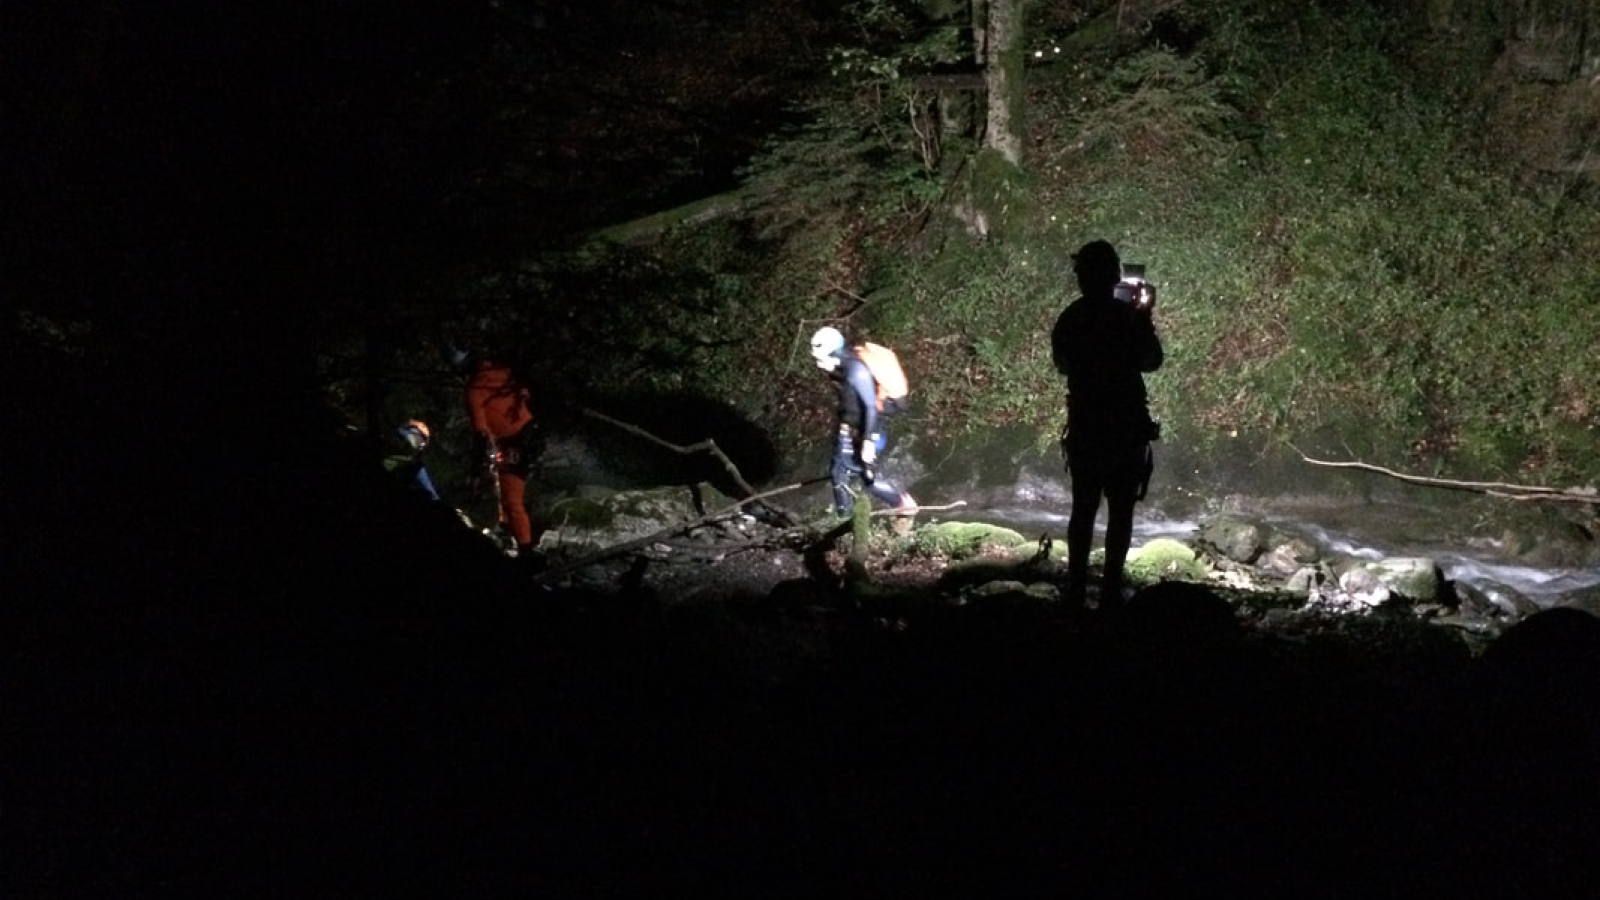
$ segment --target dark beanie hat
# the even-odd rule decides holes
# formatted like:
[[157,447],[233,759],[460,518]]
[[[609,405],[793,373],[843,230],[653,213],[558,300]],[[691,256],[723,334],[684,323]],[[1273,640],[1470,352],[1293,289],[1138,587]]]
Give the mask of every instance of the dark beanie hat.
[[1094,283],[1116,282],[1121,276],[1121,264],[1119,256],[1111,244],[1104,240],[1095,240],[1084,245],[1073,255],[1074,271],[1082,280]]

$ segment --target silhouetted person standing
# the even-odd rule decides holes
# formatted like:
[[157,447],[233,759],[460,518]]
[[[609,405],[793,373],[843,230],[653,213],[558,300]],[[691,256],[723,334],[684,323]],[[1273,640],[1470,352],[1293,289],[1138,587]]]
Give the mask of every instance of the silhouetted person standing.
[[1160,368],[1165,354],[1153,323],[1154,290],[1141,283],[1126,299],[1119,299],[1122,264],[1112,244],[1099,239],[1084,245],[1074,256],[1074,269],[1082,296],[1060,313],[1052,333],[1052,356],[1056,369],[1067,378],[1067,425],[1062,441],[1071,482],[1072,504],[1068,527],[1068,601],[1083,603],[1086,593],[1087,571],[1095,521],[1102,496],[1108,507],[1101,606],[1122,601],[1123,569],[1131,541],[1134,505],[1144,496],[1152,466],[1150,442],[1156,436],[1142,374]]

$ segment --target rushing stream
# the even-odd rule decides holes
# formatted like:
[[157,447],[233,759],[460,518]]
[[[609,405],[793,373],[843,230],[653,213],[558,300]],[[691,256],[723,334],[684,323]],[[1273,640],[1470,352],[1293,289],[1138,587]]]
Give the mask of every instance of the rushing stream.
[[[1503,507],[1476,497],[1342,473],[1294,471],[1292,477],[1241,476],[1233,471],[1225,478],[1185,477],[1159,465],[1148,500],[1137,507],[1134,546],[1163,537],[1190,543],[1205,520],[1224,511],[1312,542],[1328,557],[1426,557],[1437,561],[1447,579],[1480,589],[1509,588],[1541,607],[1550,607],[1575,594],[1600,587],[1600,565],[1531,564],[1506,550],[1507,540],[1499,528],[1478,520]],[[919,498],[929,503],[961,499],[968,505],[937,515],[1005,526],[1027,535],[1064,539],[1070,502],[1067,480],[1047,461],[1042,465],[1022,466],[1010,484],[946,484]],[[1096,522],[1097,534],[1104,536],[1104,509]]]
[[[1177,441],[1158,443],[1149,495],[1136,512],[1135,546],[1163,536],[1190,543],[1204,523],[1221,514],[1233,515],[1313,543],[1328,558],[1426,557],[1435,561],[1449,580],[1483,590],[1509,590],[1544,608],[1600,587],[1600,552],[1593,534],[1600,526],[1572,508],[1566,516],[1472,493],[1407,482],[1366,471],[1319,465],[1274,443],[1240,441],[1199,455]],[[923,520],[970,520],[1009,527],[1031,537],[1064,538],[1070,503],[1069,484],[1058,453],[1033,427],[1003,425],[940,438],[918,433],[913,423],[890,442],[882,471],[897,485],[907,487],[928,510]],[[682,454],[663,455],[646,466],[633,458],[643,445],[611,425],[549,444],[544,474],[565,485],[690,483],[722,472],[715,463],[662,478],[665,468],[684,465]],[[730,412],[655,402],[607,408],[684,443],[714,433],[719,447],[742,460],[738,467],[748,477],[769,476],[760,433]],[[795,469],[775,479],[780,483],[817,477],[818,452],[808,447]],[[830,504],[825,486],[817,485],[803,504],[819,510]]]
[[[1329,555],[1374,559],[1399,556],[1417,556],[1435,559],[1449,580],[1481,588],[1503,584],[1543,607],[1555,605],[1563,596],[1600,585],[1600,570],[1519,565],[1500,561],[1488,555],[1469,555],[1457,549],[1436,546],[1384,544],[1377,538],[1336,530],[1313,523],[1272,518],[1266,519],[1273,527],[1308,538]],[[1063,539],[1067,522],[1066,512],[1015,507],[964,508],[958,517],[1012,528],[1026,535],[1050,534],[1054,539]],[[1159,538],[1170,538],[1189,543],[1199,529],[1197,519],[1172,519],[1157,514],[1136,516],[1134,546]],[[1097,535],[1103,538],[1104,514],[1097,521]]]

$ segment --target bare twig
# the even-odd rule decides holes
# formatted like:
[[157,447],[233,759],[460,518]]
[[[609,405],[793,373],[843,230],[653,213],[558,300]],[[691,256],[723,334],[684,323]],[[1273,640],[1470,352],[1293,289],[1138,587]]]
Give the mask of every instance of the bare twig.
[[830,317],[830,320],[837,319],[848,319],[870,302],[867,298],[847,289],[830,278],[827,285],[829,289],[841,294],[850,299],[856,304],[848,311],[838,316]]
[[1526,500],[1552,500],[1595,504],[1600,502],[1600,494],[1593,486],[1563,488],[1495,482],[1468,481],[1422,476],[1399,472],[1380,466],[1358,461],[1333,461],[1314,459],[1290,444],[1306,463],[1322,467],[1354,469],[1378,473],[1407,483],[1476,492],[1505,499]]
[[834,323],[848,320],[860,310],[868,305],[869,300],[849,290],[830,278],[826,286],[828,290],[842,294],[853,301],[854,305],[847,311],[839,315],[817,318],[802,318],[796,321],[796,333],[786,368],[792,369],[799,349],[806,341],[806,333],[807,326],[823,323]]
[[[674,445],[638,427],[621,421],[586,407],[581,410],[587,416],[606,422],[658,445],[682,454],[688,454],[704,450],[709,452],[718,459],[737,485],[749,495],[755,495],[755,489],[746,483],[737,467],[717,446],[714,440],[710,439],[686,446]],[[741,505],[757,498],[751,496],[747,496]]]
[[1592,505],[1600,505],[1600,496],[1593,487],[1565,488],[1556,493],[1518,494],[1492,490],[1484,491],[1487,496],[1517,501],[1537,501],[1568,502]]
[[[966,506],[966,501],[962,500],[939,506],[919,505],[915,507],[914,512],[945,511]],[[875,517],[885,517],[906,515],[908,513],[896,508],[885,508],[871,511],[871,515]]]

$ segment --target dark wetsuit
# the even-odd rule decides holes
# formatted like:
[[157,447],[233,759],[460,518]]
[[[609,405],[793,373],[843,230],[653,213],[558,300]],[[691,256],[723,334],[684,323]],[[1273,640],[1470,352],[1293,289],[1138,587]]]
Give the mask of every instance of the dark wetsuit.
[[1093,524],[1102,496],[1108,505],[1105,573],[1107,585],[1120,590],[1122,569],[1131,539],[1133,508],[1148,482],[1153,434],[1143,373],[1158,370],[1165,356],[1151,317],[1114,298],[1108,289],[1104,294],[1082,297],[1068,306],[1057,319],[1052,334],[1052,357],[1057,370],[1067,378],[1067,429],[1063,443],[1072,484],[1073,503],[1068,528],[1069,562],[1069,591],[1081,594],[1093,533]]
[[[877,385],[872,373],[852,350],[842,352],[840,365],[829,375],[839,387],[836,417],[838,427],[831,467],[832,486],[835,509],[841,517],[850,515],[853,508],[852,478],[866,474],[859,455],[860,447],[870,437],[880,457],[887,442],[886,419],[877,409]],[[871,480],[863,479],[868,494],[892,508],[905,505],[904,494],[874,471]]]

